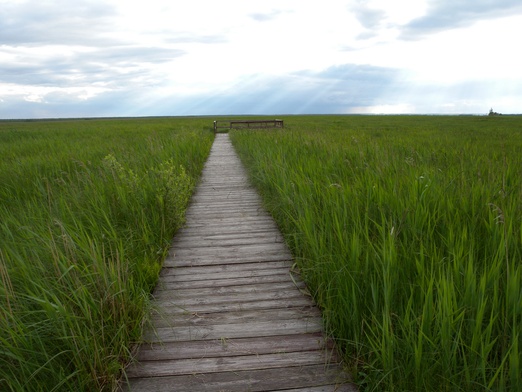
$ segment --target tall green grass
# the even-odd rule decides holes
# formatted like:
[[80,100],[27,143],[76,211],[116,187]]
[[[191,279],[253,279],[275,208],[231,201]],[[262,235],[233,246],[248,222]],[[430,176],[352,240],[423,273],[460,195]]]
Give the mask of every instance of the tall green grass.
[[161,119],[137,119],[133,120],[108,120],[0,123],[0,391],[71,391],[114,390],[125,364],[131,357],[132,344],[140,339],[150,291],[154,287],[161,264],[175,230],[182,224],[186,205],[211,147],[213,135],[203,120]]
[[286,118],[286,129],[278,131],[232,131],[231,136],[234,144],[249,169],[252,181],[258,186],[268,207],[280,226],[318,303],[322,307],[329,331],[335,336],[358,385],[366,391],[522,391],[522,153],[522,118],[388,116],[384,117],[311,117]]

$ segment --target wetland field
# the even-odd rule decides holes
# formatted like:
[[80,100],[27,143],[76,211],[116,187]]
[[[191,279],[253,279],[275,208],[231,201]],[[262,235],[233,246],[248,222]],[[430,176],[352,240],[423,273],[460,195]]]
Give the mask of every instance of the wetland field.
[[[327,331],[335,340],[360,391],[522,391],[522,116],[284,116],[285,128],[268,130],[230,130],[230,137],[263,201],[279,226],[314,299],[322,309]],[[169,118],[98,119],[47,121],[0,121],[0,391],[115,390],[148,316],[149,297],[174,234],[183,224],[184,214],[214,138],[211,117]]]

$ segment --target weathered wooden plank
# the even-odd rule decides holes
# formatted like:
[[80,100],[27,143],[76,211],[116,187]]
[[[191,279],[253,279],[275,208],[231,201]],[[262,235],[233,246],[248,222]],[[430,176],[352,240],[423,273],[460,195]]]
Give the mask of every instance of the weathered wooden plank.
[[213,247],[202,247],[182,248],[174,249],[174,256],[180,258],[184,258],[194,256],[224,256],[240,254],[244,254],[251,255],[249,254],[268,253],[266,252],[284,254],[291,259],[292,256],[288,249],[283,244],[283,242],[265,242],[263,243],[258,243],[232,246],[220,245]]
[[143,338],[144,342],[167,342],[171,341],[204,340],[235,338],[239,338],[296,334],[303,334],[322,331],[322,321],[316,318],[307,320],[284,320],[258,321],[249,323],[202,325],[187,327],[165,327],[157,328],[153,331],[149,330],[145,332]]
[[239,222],[234,225],[228,226],[224,226],[221,224],[211,224],[205,225],[200,223],[199,225],[193,224],[187,225],[178,232],[177,236],[183,237],[184,236],[196,236],[225,235],[243,234],[251,232],[254,234],[255,230],[264,232],[265,231],[277,232],[277,227],[273,221],[267,221],[263,222],[259,222],[255,224]]
[[[234,195],[240,198],[260,198],[250,186],[249,184],[245,182],[235,184],[208,184],[200,189],[195,195],[196,197],[205,196],[213,196],[217,195],[221,196],[223,200],[227,200],[230,195]],[[217,173],[216,176],[220,176]],[[223,181],[227,181],[224,178]]]
[[334,365],[316,365],[293,367],[286,367],[274,369],[263,369],[243,371],[201,374],[196,372],[189,375],[146,378],[133,380],[131,391],[135,392],[162,391],[191,392],[198,391],[205,392],[216,391],[239,392],[283,391],[290,388],[327,387],[325,391],[348,392],[355,392],[356,390],[353,385],[349,384],[350,379],[347,374],[339,372],[338,366]]
[[[229,186],[223,187],[208,185],[203,188],[201,188],[196,192],[191,200],[194,203],[202,201],[202,199],[212,201],[226,202],[232,199],[245,200],[260,200],[259,195],[252,190],[248,184],[243,184],[245,185],[233,187]],[[215,175],[219,177],[219,174]]]
[[257,212],[253,210],[238,210],[234,212],[224,211],[220,211],[217,208],[216,211],[209,211],[205,214],[194,214],[193,216],[187,215],[187,219],[192,218],[186,222],[185,227],[190,228],[199,227],[203,223],[213,225],[228,225],[232,226],[241,223],[246,226],[249,222],[254,224],[250,226],[254,226],[260,223],[272,224],[274,228],[275,226],[271,217]]
[[[260,200],[259,197],[249,184],[245,182],[234,184],[208,184],[203,186],[199,191],[195,193],[195,197],[194,201],[200,201],[201,197],[205,198],[206,196],[210,200],[228,201],[233,198],[244,200],[248,199],[251,200]],[[219,174],[215,175],[219,177]],[[226,179],[222,180],[226,182]]]
[[[210,280],[248,278],[269,276],[274,275],[284,275],[288,277],[289,273],[290,264],[286,262],[272,262],[274,268],[268,268],[262,263],[227,264],[223,265],[211,266],[191,267],[198,269],[198,271],[192,272],[190,267],[170,268],[165,268],[162,277],[162,281],[179,282],[204,281]],[[255,269],[253,266],[258,266],[261,268]],[[238,267],[236,268],[221,268],[223,267]]]
[[[249,235],[237,236],[220,236],[216,239],[206,238],[200,236],[196,237],[181,237],[177,242],[173,243],[173,253],[180,249],[195,248],[218,247],[250,245],[265,244],[284,243],[284,240],[282,236],[276,232],[270,231],[265,232],[249,233]],[[257,237],[253,235],[258,234]]]
[[213,226],[219,230],[219,227],[232,226],[240,225],[245,226],[245,230],[250,226],[262,224],[266,224],[266,226],[277,227],[274,222],[270,217],[259,216],[257,217],[244,217],[238,222],[238,218],[229,218],[225,217],[217,219],[210,221],[207,219],[200,219],[194,218],[187,222],[184,227],[187,228],[195,228]]
[[199,211],[191,211],[186,214],[187,219],[190,217],[194,217],[196,220],[201,219],[209,219],[207,220],[226,218],[251,217],[255,218],[262,217],[268,218],[267,214],[259,211],[257,208],[253,207],[238,208],[234,209],[230,208],[220,208],[218,207],[214,209],[207,209],[204,213]]
[[326,340],[321,332],[305,334],[283,335],[274,336],[269,339],[262,337],[206,340],[202,341],[198,340],[178,342],[172,342],[156,344],[143,344],[136,359],[139,361],[149,361],[175,359],[192,359],[225,356],[230,356],[264,354],[272,354],[289,352],[304,351],[323,350],[332,347],[332,343]]
[[297,288],[302,291],[306,290],[306,285],[301,281],[292,281],[290,278],[279,282],[257,282],[247,285],[242,284],[212,287],[187,287],[183,288],[179,287],[174,283],[160,281],[154,291],[154,297],[158,298],[162,295],[172,296],[180,299],[187,298],[209,296],[223,296],[269,292],[282,291],[291,291]]
[[[192,201],[187,211],[193,211],[191,212],[199,211],[203,212],[208,211],[209,208],[232,208],[237,207],[241,208],[250,207],[254,207],[258,208],[260,212],[267,213],[264,208],[260,205],[260,201],[258,196],[253,195],[249,198],[246,198],[245,195],[242,195],[241,202],[240,206],[236,201],[218,199],[214,197],[210,199],[206,202],[202,201],[195,203]],[[213,197],[216,194],[212,193]]]
[[200,256],[202,257],[193,257],[186,259],[167,258],[164,262],[164,267],[187,267],[208,265],[231,264],[240,264],[258,262],[285,261],[290,261],[291,259],[288,255],[284,254],[273,253],[267,254],[259,253],[251,255],[246,254],[235,257],[231,255],[216,255],[211,258]]
[[211,279],[211,278],[203,280],[180,281],[176,279],[168,280],[170,279],[162,279],[160,284],[164,287],[171,287],[175,289],[181,289],[216,288],[232,286],[250,285],[257,283],[274,283],[287,282],[291,281],[289,274],[284,272],[280,274],[271,274],[263,276],[259,276],[235,278],[227,277],[223,279]]
[[[198,189],[193,195],[196,199],[192,198],[188,208],[201,208],[205,206],[206,202],[198,199],[202,197],[208,197],[208,203],[217,204],[226,204],[231,202],[226,196],[231,194],[235,194],[239,198],[247,203],[252,202],[260,203],[261,199],[257,193],[249,184],[244,182],[235,186],[219,184],[212,184],[204,180],[198,185]],[[214,175],[219,179],[221,176],[218,172]],[[216,195],[222,196],[217,198]]]
[[[252,188],[244,179],[234,183],[233,181],[229,180],[227,182],[227,178],[222,178],[223,183],[219,182],[219,183],[210,184],[204,180],[201,187],[199,189],[195,194],[195,196],[208,195],[214,195],[219,194],[225,196],[222,200],[226,200],[226,196],[232,194],[236,194],[243,198],[247,197],[256,198],[259,200],[259,196]],[[220,174],[216,173],[216,177],[220,177]]]
[[247,223],[252,223],[256,225],[259,223],[266,223],[274,225],[273,227],[276,227],[273,222],[269,217],[259,216],[249,216],[245,215],[240,217],[240,219],[237,217],[222,216],[212,219],[208,219],[196,217],[190,220],[186,225],[187,228],[193,228],[203,226],[219,226],[234,225],[240,220],[244,225],[248,227]]
[[213,313],[207,313],[185,314],[174,317],[170,317],[159,314],[153,316],[151,320],[156,328],[165,327],[174,327],[217,324],[236,323],[244,323],[258,321],[268,321],[273,320],[277,321],[284,320],[308,320],[312,318],[320,318],[320,312],[316,307],[308,306],[309,307],[291,308],[283,308],[256,310],[251,310],[247,309],[240,311],[236,311]]
[[229,264],[234,263],[233,259],[239,259],[243,260],[254,259],[259,260],[259,256],[263,260],[267,259],[262,256],[277,256],[279,260],[288,259],[292,259],[291,253],[283,246],[278,246],[284,243],[273,242],[273,243],[250,244],[246,245],[214,247],[190,248],[174,249],[173,262],[181,261],[202,260],[207,260],[212,265],[216,260],[223,261]]
[[136,363],[128,372],[128,377],[156,377],[193,374],[196,368],[198,373],[231,372],[248,370],[269,369],[292,366],[300,366],[324,364],[324,356],[322,351],[306,351],[271,354],[261,354],[237,356],[211,357],[192,359],[178,359],[154,361],[144,361]]
[[220,208],[218,207],[214,209],[210,208],[204,212],[200,211],[188,211],[186,214],[187,219],[193,217],[196,219],[219,219],[224,217],[228,218],[247,217],[245,216],[254,217],[269,217],[265,212],[259,211],[259,208],[254,207],[230,208]]
[[247,309],[254,310],[261,309],[287,308],[309,306],[311,300],[300,294],[295,294],[295,296],[287,296],[282,302],[279,298],[273,299],[267,299],[259,298],[248,301],[243,299],[239,300],[226,302],[220,301],[206,301],[202,303],[195,301],[190,302],[184,301],[184,303],[173,301],[164,301],[161,303],[155,302],[156,309],[154,312],[164,315],[187,314],[187,313],[194,314],[216,312],[241,311]]
[[[242,196],[239,192],[231,194],[228,194],[224,196],[210,193],[206,195],[193,196],[192,202],[197,203],[209,203],[214,201],[218,197],[223,199],[228,202],[233,203],[240,204],[244,202],[257,201],[257,200],[251,197],[246,196]],[[210,205],[209,208],[213,208]]]
[[240,295],[216,295],[209,297],[197,297],[197,296],[185,298],[174,297],[170,297],[166,294],[154,299],[156,304],[159,306],[163,306],[176,305],[187,309],[187,308],[204,305],[214,305],[235,304],[241,309],[247,308],[252,305],[253,302],[273,300],[284,301],[298,297],[300,297],[304,294],[296,290],[290,290],[292,291],[270,292],[261,292],[243,293]]
[[284,292],[299,291],[299,289],[304,290],[305,286],[302,281],[294,282],[289,279],[288,281],[269,283],[257,283],[248,285],[224,286],[226,287],[183,288],[183,289],[176,287],[176,284],[171,284],[161,281],[155,289],[153,295],[156,300],[160,300],[163,298],[173,298],[181,300],[193,298],[197,299],[210,296],[215,297],[230,297],[236,299],[240,296],[241,298],[245,297],[258,295],[264,293],[268,293],[272,295],[280,295]]
[[197,224],[191,222],[184,226],[178,233],[179,236],[189,235],[194,236],[224,235],[243,234],[256,231],[254,230],[263,231],[278,231],[277,227],[273,221],[267,220],[253,222],[239,221],[232,225],[224,225],[218,222],[210,222],[206,225],[201,222]]
[[[257,227],[257,225],[252,227],[248,232],[246,232],[240,228],[234,231],[228,230],[224,232],[202,232],[198,230],[193,230],[189,232],[185,229],[181,229],[177,234],[175,238],[172,242],[172,246],[175,248],[179,246],[192,246],[198,241],[203,241],[203,243],[210,241],[215,241],[217,244],[231,240],[239,240],[243,239],[256,240],[264,240],[267,238],[276,238],[278,239],[283,238],[282,234],[274,227],[267,226]],[[201,246],[198,243],[197,246]]]
[[[278,249],[268,244],[256,244],[251,246],[225,247],[218,248],[184,249],[175,251],[172,262],[176,266],[180,266],[184,263],[192,261],[201,261],[201,264],[216,264],[216,262],[224,264],[231,264],[240,262],[257,261],[263,261],[278,260],[282,261],[291,259],[292,255],[285,249]],[[171,261],[166,259],[165,263],[166,267]],[[254,249],[250,252],[248,250],[248,248]]]
[[235,304],[242,309],[248,308],[254,302],[276,300],[284,302],[301,296],[306,293],[296,290],[286,290],[278,292],[263,291],[259,292],[253,292],[234,294],[222,294],[210,296],[196,296],[198,295],[189,296],[188,292],[183,296],[173,294],[174,290],[170,291],[161,291],[154,297],[155,303],[159,306],[164,306],[177,305],[186,308],[205,305],[216,305]]
[[227,218],[232,219],[241,220],[237,218],[261,219],[265,219],[271,220],[270,216],[263,212],[258,211],[255,207],[230,209],[217,207],[213,210],[210,206],[205,213],[198,211],[191,212],[186,214],[187,219],[193,217],[194,217],[194,221],[207,220],[212,223],[213,221]]
[[[254,276],[258,273],[262,275],[271,271],[278,273],[277,270],[284,269],[289,271],[292,264],[291,260],[285,260],[283,261],[274,261],[263,263],[256,262],[252,263],[223,264],[213,265],[208,265],[189,267],[164,267],[161,272],[161,277],[174,276],[183,276],[188,275],[192,277],[186,279],[198,280],[199,276],[203,277],[200,279],[205,279],[204,274],[231,273],[230,277],[239,276],[249,276],[243,274],[250,273]],[[241,275],[234,275],[235,272]],[[219,278],[217,274],[215,278]]]

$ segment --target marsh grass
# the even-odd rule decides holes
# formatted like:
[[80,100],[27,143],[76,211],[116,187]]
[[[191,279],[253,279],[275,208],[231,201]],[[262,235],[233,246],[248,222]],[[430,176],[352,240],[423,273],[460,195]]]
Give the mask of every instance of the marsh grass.
[[401,116],[369,117],[312,117],[285,118],[285,131],[231,131],[231,138],[282,231],[318,304],[322,307],[328,330],[335,336],[360,387],[368,391],[521,391],[522,268],[522,120],[518,118],[431,117]]
[[213,133],[203,129],[204,122],[196,120],[151,119],[109,120],[0,123],[0,391],[29,391],[114,390],[122,373],[122,369],[131,357],[133,343],[139,341],[151,290],[155,284],[161,264],[174,233],[183,222],[185,208],[211,146]]

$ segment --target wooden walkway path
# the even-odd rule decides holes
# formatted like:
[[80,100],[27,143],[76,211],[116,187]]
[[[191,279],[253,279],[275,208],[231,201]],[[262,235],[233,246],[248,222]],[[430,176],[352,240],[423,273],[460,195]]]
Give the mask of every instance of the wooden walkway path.
[[154,328],[146,332],[135,363],[127,371],[128,383],[123,389],[133,391],[322,391],[357,391],[339,365],[329,343],[324,339],[320,312],[313,304],[298,276],[290,272],[293,263],[291,254],[285,245],[275,223],[262,207],[259,196],[249,184],[243,167],[234,151],[227,134],[217,134],[200,182],[187,213],[187,224],[175,237],[170,255],[165,261],[158,286],[154,293],[155,314],[151,317]]

